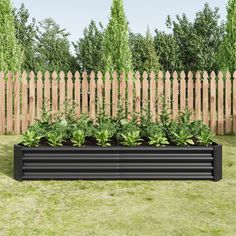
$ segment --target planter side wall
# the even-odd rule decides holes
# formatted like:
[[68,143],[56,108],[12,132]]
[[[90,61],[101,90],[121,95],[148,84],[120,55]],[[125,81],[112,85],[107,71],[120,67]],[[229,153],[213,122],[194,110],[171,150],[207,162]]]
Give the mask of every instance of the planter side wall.
[[71,147],[66,147],[54,148],[50,147],[28,148],[17,145],[15,145],[14,174],[15,179],[20,180],[73,180],[84,179],[101,180],[124,179],[143,180],[154,179],[167,180],[171,179],[176,180],[212,180],[217,181],[222,178],[222,169],[221,171],[222,162],[221,145],[210,147],[165,147],[161,148],[145,147],[137,147],[133,148],[121,147],[110,147],[106,148],[96,147],[77,148]]

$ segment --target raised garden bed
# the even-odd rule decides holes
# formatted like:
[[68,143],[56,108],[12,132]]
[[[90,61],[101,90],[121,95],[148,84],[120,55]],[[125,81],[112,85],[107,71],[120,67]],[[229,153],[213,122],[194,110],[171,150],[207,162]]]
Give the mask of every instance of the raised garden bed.
[[217,181],[222,178],[222,145],[214,144],[207,147],[201,146],[189,146],[181,147],[171,146],[159,147],[145,146],[129,147],[121,146],[101,147],[97,146],[75,147],[70,146],[56,147],[43,146],[35,147],[27,147],[20,145],[14,145],[14,178],[21,181],[24,180],[212,180]]

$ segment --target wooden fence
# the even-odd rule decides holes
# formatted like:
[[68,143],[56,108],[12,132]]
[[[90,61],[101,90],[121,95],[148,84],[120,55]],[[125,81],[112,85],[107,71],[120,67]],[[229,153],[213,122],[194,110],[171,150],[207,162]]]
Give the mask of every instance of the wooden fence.
[[70,71],[66,76],[63,71],[58,75],[55,71],[51,75],[48,71],[44,75],[39,71],[36,76],[33,72],[27,74],[26,72],[13,74],[11,73],[5,74],[0,72],[0,134],[19,134],[24,133],[29,125],[33,123],[36,119],[40,119],[44,99],[51,102],[47,106],[54,114],[63,109],[64,100],[74,100],[76,104],[76,113],[79,117],[81,113],[88,113],[91,118],[95,119],[98,111],[98,107],[104,107],[106,114],[115,117],[117,114],[119,105],[126,110],[127,116],[134,111],[141,112],[149,105],[153,120],[158,122],[160,114],[162,110],[160,98],[162,95],[166,97],[171,114],[171,118],[175,119],[180,111],[184,111],[186,107],[193,111],[191,119],[203,120],[205,124],[209,125],[214,132],[221,134],[236,133],[236,72],[232,75],[228,72],[224,74],[220,71],[217,75],[213,72],[209,75],[205,72],[202,73],[198,72],[194,75],[191,71],[187,74],[174,72],[173,74],[160,72],[156,75],[152,72],[149,76],[145,71],[141,76],[138,71],[134,74],[130,72],[127,76],[123,73],[119,77],[115,71],[111,76],[108,72],[104,75],[100,72],[96,75],[92,72],[89,76],[85,71],[82,75],[77,72],[73,75]]

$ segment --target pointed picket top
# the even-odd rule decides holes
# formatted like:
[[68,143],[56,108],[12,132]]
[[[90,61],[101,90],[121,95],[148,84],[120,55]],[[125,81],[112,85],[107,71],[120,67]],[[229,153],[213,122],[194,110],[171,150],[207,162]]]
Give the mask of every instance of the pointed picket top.
[[35,75],[33,71],[31,71],[29,75],[30,79],[34,79],[35,77]]
[[110,80],[110,73],[108,72],[106,72],[105,75],[106,80]]
[[223,75],[222,71],[219,71],[218,76],[219,79],[223,79]]
[[80,78],[80,74],[77,70],[74,75],[75,78],[78,79]]
[[42,79],[42,72],[40,71],[37,72],[37,77],[38,79]]
[[0,79],[4,79],[4,72],[2,70],[0,73]]
[[45,79],[49,79],[50,78],[50,74],[49,71],[46,71],[45,74]]
[[211,79],[215,79],[216,77],[216,75],[214,71],[212,71],[210,75]]
[[61,79],[64,79],[65,78],[65,74],[64,71],[61,71],[59,75]]
[[236,70],[233,75],[233,78],[236,79]]
[[150,76],[151,79],[155,79],[155,75],[154,71],[151,71]]
[[190,80],[193,79],[193,75],[192,71],[189,71],[188,73],[188,77]]
[[117,79],[117,72],[115,70],[112,74],[112,78],[115,79]]
[[148,76],[147,72],[145,70],[143,73],[143,76],[142,76],[144,80],[147,80]]
[[88,76],[86,71],[85,70],[82,74],[82,78],[85,79],[87,79],[87,75]]
[[181,71],[180,76],[180,77],[183,81],[186,77],[186,75],[184,71]]
[[74,78],[73,77],[73,75],[71,71],[70,70],[67,74],[67,78],[70,79]]
[[228,70],[226,73],[226,79],[230,79],[231,78],[231,74]]
[[53,71],[52,76],[53,79],[56,79],[57,78],[57,74],[56,71]]
[[140,79],[141,75],[140,75],[139,71],[136,71],[135,76],[136,79]]
[[91,71],[90,76],[89,76],[91,80],[95,79],[95,75],[94,71]]
[[100,70],[97,74],[97,76],[98,80],[102,80],[103,76],[103,75]]
[[160,71],[158,72],[158,76],[157,76],[159,80],[163,78],[163,73],[164,72]]
[[178,78],[178,74],[175,70],[173,73],[173,78],[176,80]]
[[207,71],[204,71],[203,73],[203,77],[205,80],[208,79],[209,76],[208,75]]
[[165,76],[165,77],[167,80],[170,79],[171,75],[169,71],[166,71]]
[[196,79],[200,79],[199,80],[201,79],[201,75],[199,71],[197,71],[195,75]]

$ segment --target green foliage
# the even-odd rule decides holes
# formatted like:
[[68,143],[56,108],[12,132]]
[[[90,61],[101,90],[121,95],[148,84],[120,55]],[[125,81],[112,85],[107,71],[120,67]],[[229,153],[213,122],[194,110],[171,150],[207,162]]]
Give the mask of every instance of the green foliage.
[[73,146],[75,146],[79,147],[83,145],[85,141],[85,134],[83,130],[76,130],[75,132],[74,130],[71,140],[73,144]]
[[95,21],[92,20],[90,24],[86,29],[85,27],[83,34],[84,34],[83,38],[81,38],[75,43],[73,43],[75,49],[76,57],[78,63],[83,71],[87,71],[89,72],[93,71],[96,72],[101,71],[105,68],[104,67],[102,63],[102,50],[103,32],[103,27],[100,23],[100,26],[101,30],[97,28]]
[[174,140],[178,147],[179,146],[185,146],[189,144],[194,145],[194,143],[192,139],[193,137],[193,135],[192,135],[187,131],[183,129],[181,129],[178,133],[172,132],[172,134],[174,137],[173,142]]
[[62,142],[64,141],[63,139],[63,135],[53,131],[52,131],[48,133],[47,136],[48,143],[49,145],[54,147],[57,146],[62,146]]
[[110,146],[112,145],[108,142],[110,141],[109,138],[110,134],[109,136],[109,131],[107,129],[103,129],[105,130],[97,131],[95,134],[96,140],[98,145],[105,147]]
[[235,71],[236,67],[236,0],[229,0],[228,3],[227,12],[228,12],[227,16],[226,31],[226,35],[225,35],[222,43],[219,49],[218,62],[221,70],[228,70],[232,72],[232,73]]
[[173,21],[168,17],[166,22],[167,26],[172,32],[172,34],[167,34],[156,31],[155,43],[158,54],[160,58],[160,63],[164,70],[183,70],[188,71],[190,70],[195,71],[199,70],[214,71],[218,71],[219,68],[217,60],[217,53],[224,34],[224,25],[218,22],[220,17],[218,8],[211,9],[208,4],[205,4],[203,10],[197,13],[193,22],[190,22],[186,15],[179,16]]
[[30,22],[30,15],[28,10],[26,9],[24,4],[22,3],[19,9],[14,8],[16,9],[13,10],[14,16],[14,20],[16,31],[16,36],[18,41],[21,46],[22,50],[24,54],[22,65],[22,69],[28,71],[36,71],[35,44],[36,29],[35,26],[36,20],[33,18]]
[[157,147],[162,146],[166,146],[164,145],[169,144],[168,139],[162,134],[164,133],[158,133],[154,134],[155,135],[149,137],[150,141],[149,142],[150,145],[153,145]]
[[121,144],[125,145],[126,146],[137,146],[141,144],[142,139],[140,137],[140,132],[138,131],[127,131],[129,132],[121,133],[122,140]]
[[209,146],[207,145],[212,144],[214,138],[214,134],[208,129],[204,129],[206,130],[202,130],[199,136],[197,136],[198,142],[200,145]]
[[160,68],[159,59],[156,52],[153,38],[151,34],[149,28],[146,33],[146,37],[145,37],[140,34],[138,34],[130,33],[129,39],[131,51],[132,53],[133,62],[133,66],[134,70],[142,72],[146,70],[149,74],[152,71],[157,72]]
[[34,131],[27,130],[23,135],[23,139],[22,144],[29,147],[37,147],[39,144],[41,138],[43,138]]
[[55,23],[54,19],[48,18],[38,23],[40,24],[37,28],[36,43],[36,52],[37,58],[36,56],[37,63],[36,70],[46,71],[47,70],[51,72],[55,70],[56,71],[68,71],[72,69],[72,65],[74,65],[74,59],[70,52],[70,43],[68,39],[69,33],[67,33],[65,29],[61,29],[59,25]]
[[21,66],[23,58],[23,54],[19,43],[16,37],[16,31],[14,23],[14,18],[12,9],[11,2],[10,0],[1,0],[0,3],[0,71],[6,71],[4,72],[13,71],[19,71],[21,68]]
[[104,70],[110,72],[117,71],[118,73],[131,71],[132,67],[132,55],[129,46],[128,24],[125,15],[123,3],[123,0],[113,0],[111,11],[111,17],[107,27],[104,34],[103,47],[103,53],[102,58],[104,62]]

